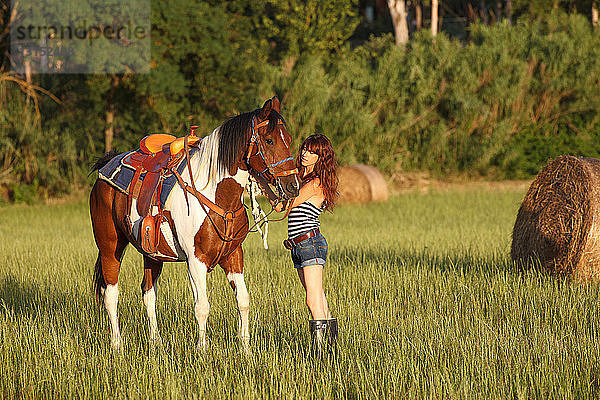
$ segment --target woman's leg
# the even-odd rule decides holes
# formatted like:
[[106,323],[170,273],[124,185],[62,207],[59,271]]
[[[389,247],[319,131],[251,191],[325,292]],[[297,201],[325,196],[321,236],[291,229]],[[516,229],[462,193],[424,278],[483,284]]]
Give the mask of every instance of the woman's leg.
[[[330,310],[328,307],[328,305],[325,294],[323,289],[323,296],[322,294],[323,303],[323,307],[325,311],[326,315],[326,319],[332,319],[331,315]],[[303,268],[299,268],[297,269],[300,280],[302,284],[306,291],[306,284],[304,279],[304,275]]]
[[331,315],[326,298],[324,291],[323,289],[322,299],[323,301],[323,306],[325,311],[326,317],[328,320],[332,318]]
[[322,283],[323,269],[323,265],[312,265],[306,267],[297,269],[300,280],[306,291],[306,303],[311,313],[314,320],[322,320],[331,318],[324,292]]

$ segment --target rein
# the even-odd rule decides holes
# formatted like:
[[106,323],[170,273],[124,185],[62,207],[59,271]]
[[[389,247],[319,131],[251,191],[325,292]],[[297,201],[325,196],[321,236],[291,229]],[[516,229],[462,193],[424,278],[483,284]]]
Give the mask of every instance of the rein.
[[250,228],[249,232],[253,232],[251,233],[257,232],[257,230],[252,230],[253,228],[259,224],[262,224],[270,222],[278,222],[288,217],[292,207],[291,206],[293,202],[291,199],[288,204],[288,206],[286,206],[286,211],[283,217],[276,219],[268,219],[268,216],[274,212],[275,208],[272,207],[270,211],[264,216],[266,217],[260,218],[257,222],[255,219],[255,224]]

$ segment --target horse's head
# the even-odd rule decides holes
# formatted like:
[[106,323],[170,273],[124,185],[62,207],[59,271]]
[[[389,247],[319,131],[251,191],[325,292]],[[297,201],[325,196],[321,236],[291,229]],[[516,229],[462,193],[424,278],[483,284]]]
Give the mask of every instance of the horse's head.
[[279,197],[284,200],[297,197],[300,185],[297,177],[298,171],[295,164],[295,160],[291,154],[291,137],[280,114],[280,104],[277,96],[265,102],[262,108],[257,110],[253,116],[248,149],[246,160],[252,170],[262,176],[271,184],[277,188]]

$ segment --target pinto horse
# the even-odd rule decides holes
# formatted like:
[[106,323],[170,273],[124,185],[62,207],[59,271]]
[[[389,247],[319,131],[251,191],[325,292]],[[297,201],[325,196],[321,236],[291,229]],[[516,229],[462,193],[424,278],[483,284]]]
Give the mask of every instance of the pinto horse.
[[[279,100],[275,97],[266,101],[262,108],[232,117],[199,142],[199,150],[190,157],[188,167],[179,177],[179,184],[174,187],[166,200],[164,208],[170,213],[175,241],[184,255],[178,261],[186,261],[194,300],[194,310],[199,330],[198,349],[206,350],[206,325],[210,307],[207,295],[207,275],[218,263],[222,268],[234,292],[239,313],[238,334],[244,348],[249,349],[249,296],[244,277],[243,251],[241,245],[249,230],[249,223],[244,208],[242,194],[252,172],[278,188],[278,198],[283,201],[297,196],[299,187],[295,162],[290,153],[291,137],[281,116]],[[143,255],[144,272],[141,287],[149,324],[150,342],[160,342],[155,307],[157,291],[156,284],[163,266],[163,260],[144,253],[134,239],[128,226],[128,195],[117,190],[104,180],[97,179],[90,194],[90,211],[94,236],[99,252],[95,266],[94,283],[97,300],[103,301],[111,323],[111,347],[120,350],[121,340],[117,312],[119,271],[125,248],[131,242]],[[106,156],[94,165],[92,171],[99,169],[108,163],[112,157]]]

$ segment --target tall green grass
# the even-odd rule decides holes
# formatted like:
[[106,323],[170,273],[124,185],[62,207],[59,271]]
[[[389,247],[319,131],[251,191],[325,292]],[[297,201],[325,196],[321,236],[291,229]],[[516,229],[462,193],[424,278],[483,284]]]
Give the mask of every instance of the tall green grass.
[[244,244],[247,282],[251,296],[251,356],[245,356],[236,339],[237,314],[234,297],[219,268],[209,275],[209,297],[211,308],[208,325],[209,350],[205,353],[196,352],[197,331],[185,264],[166,264],[160,283],[157,310],[163,345],[157,349],[149,347],[145,312],[141,299],[141,256],[129,248],[121,270],[119,308],[124,345],[123,355],[112,355],[109,346],[109,326],[106,314],[95,305],[91,289],[92,270],[96,255],[86,203],[51,206],[13,206],[0,209],[0,397],[5,398],[147,398],[291,398],[595,398],[599,397],[600,349],[600,297],[596,286],[584,286],[534,273],[519,274],[508,259],[511,229],[523,192],[470,190],[461,192],[397,195],[387,203],[362,206],[339,206],[334,214],[324,213],[321,225],[331,247],[324,281],[330,305],[340,324],[339,357],[316,361],[307,357],[308,317],[301,287],[286,250],[279,244],[285,235],[285,223],[271,224],[270,251],[263,250],[257,233],[250,236]]

